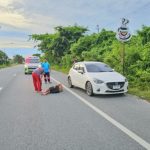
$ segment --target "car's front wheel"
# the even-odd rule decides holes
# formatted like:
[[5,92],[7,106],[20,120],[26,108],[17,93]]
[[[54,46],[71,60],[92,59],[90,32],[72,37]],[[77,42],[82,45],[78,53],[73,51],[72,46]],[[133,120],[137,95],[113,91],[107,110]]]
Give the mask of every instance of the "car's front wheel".
[[71,77],[68,77],[68,84],[69,88],[73,88],[72,81],[71,82]]
[[93,94],[93,91],[92,84],[89,82],[87,82],[86,85],[86,93],[90,96],[94,95]]

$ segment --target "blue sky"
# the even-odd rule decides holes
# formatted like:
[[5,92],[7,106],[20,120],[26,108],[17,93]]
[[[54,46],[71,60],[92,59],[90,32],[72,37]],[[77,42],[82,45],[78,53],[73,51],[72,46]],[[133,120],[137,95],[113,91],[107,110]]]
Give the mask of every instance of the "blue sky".
[[121,18],[125,17],[131,21],[128,25],[132,33],[135,34],[136,30],[141,29],[142,25],[150,26],[150,21],[149,17],[150,11],[150,0],[115,0],[52,0],[0,0],[0,49],[6,52],[9,57],[11,57],[16,54],[19,54],[24,56],[32,54],[38,51],[34,49],[35,43],[32,41],[28,41],[29,37],[28,35],[34,34],[34,33],[38,34],[47,33],[54,33],[54,27],[61,25],[65,26],[77,24],[86,27],[92,32],[97,32],[96,25],[99,25],[100,29],[104,28],[110,30],[116,31],[121,24]]

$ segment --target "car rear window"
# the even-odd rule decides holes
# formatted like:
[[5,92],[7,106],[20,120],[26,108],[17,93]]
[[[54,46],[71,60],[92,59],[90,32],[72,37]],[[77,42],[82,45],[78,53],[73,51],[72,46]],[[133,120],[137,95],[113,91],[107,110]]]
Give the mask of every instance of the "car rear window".
[[94,63],[96,64],[85,64],[87,72],[113,72],[113,71],[108,65],[99,63]]

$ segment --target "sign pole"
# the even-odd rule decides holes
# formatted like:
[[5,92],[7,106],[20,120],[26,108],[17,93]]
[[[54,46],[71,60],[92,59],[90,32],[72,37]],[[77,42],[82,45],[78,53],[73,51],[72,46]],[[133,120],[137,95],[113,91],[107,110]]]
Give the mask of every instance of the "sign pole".
[[122,59],[121,57],[122,67],[122,72],[124,76],[125,73],[125,42],[129,41],[131,37],[131,34],[128,27],[127,26],[128,22],[129,24],[129,20],[124,18],[122,18],[122,23],[120,27],[118,28],[117,32],[116,37],[121,43],[121,55]]
[[125,74],[125,44],[126,43],[122,42],[122,72],[124,76]]

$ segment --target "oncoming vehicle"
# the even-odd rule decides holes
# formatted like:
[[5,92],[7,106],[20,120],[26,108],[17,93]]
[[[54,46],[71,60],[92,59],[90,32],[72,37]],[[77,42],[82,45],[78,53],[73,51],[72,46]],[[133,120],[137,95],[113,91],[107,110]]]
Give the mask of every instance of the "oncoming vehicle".
[[101,62],[96,62],[90,61],[86,62],[76,62],[70,70],[68,76],[68,84],[71,89],[74,86],[81,88],[86,90],[86,93],[90,96],[94,94],[113,94],[126,93],[128,90],[128,82],[126,78],[124,76],[110,68],[107,64]]
[[41,66],[40,59],[39,57],[35,56],[30,56],[25,58],[24,72],[25,74],[32,73],[33,70]]

